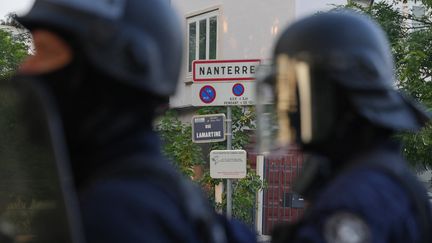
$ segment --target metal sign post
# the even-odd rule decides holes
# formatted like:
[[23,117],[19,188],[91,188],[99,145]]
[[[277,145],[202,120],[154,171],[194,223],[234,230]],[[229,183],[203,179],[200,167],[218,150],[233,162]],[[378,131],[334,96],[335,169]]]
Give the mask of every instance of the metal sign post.
[[[232,111],[230,106],[227,106],[227,134],[227,150],[231,150],[232,148]],[[226,213],[228,218],[230,219],[232,216],[232,183],[231,179],[227,179],[227,211]]]
[[227,195],[227,208],[226,213],[227,217],[231,217],[232,213],[232,179],[238,179],[246,177],[247,171],[247,152],[244,150],[212,150],[210,153],[210,174],[211,178],[226,179],[227,183],[226,191]]
[[[248,59],[246,60],[195,60],[193,63],[193,68],[192,103],[193,106],[227,106],[227,131],[226,135],[227,141],[227,150],[232,150],[232,110],[231,106],[239,106],[254,105],[255,95],[253,82],[255,78],[256,67],[262,62],[258,59]],[[232,215],[232,180],[228,177],[226,190],[227,196],[227,203],[226,214],[229,219]],[[213,135],[213,133],[202,133],[204,135]]]

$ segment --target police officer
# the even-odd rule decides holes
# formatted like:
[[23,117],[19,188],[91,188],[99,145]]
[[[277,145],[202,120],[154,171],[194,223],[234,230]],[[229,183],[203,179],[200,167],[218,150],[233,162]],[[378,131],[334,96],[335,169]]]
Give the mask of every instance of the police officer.
[[160,107],[166,105],[169,96],[175,92],[178,80],[183,46],[179,22],[168,1],[158,0],[36,0],[30,12],[18,20],[31,30],[36,52],[23,61],[16,78],[41,85],[53,99],[60,116],[71,163],[72,173],[78,194],[86,242],[222,242],[237,240],[254,241],[254,235],[240,225],[234,224],[242,233],[231,237],[227,221],[214,215],[197,192],[177,174],[161,153],[159,138],[152,130],[153,121]]
[[[305,154],[304,170],[297,180],[294,189],[308,201],[308,206],[302,218],[295,224],[277,226],[273,234],[273,242],[347,242],[354,243],[377,242],[430,242],[431,212],[424,188],[410,172],[400,153],[400,144],[393,138],[397,131],[413,131],[422,127],[430,118],[416,104],[395,90],[394,67],[389,45],[382,30],[369,18],[348,12],[333,12],[314,15],[295,22],[282,33],[275,47],[272,72],[261,79],[262,102],[261,129],[273,117],[277,118],[269,130],[260,131],[265,138],[275,134],[274,140],[261,140],[262,148],[283,149],[297,142]],[[273,112],[269,111],[269,104],[273,104]]]

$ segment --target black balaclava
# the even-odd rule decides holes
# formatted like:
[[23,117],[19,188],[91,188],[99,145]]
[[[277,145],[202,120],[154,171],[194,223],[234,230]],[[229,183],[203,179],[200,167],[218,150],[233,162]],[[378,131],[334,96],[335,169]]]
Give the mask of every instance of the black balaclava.
[[70,155],[71,164],[76,182],[78,186],[84,183],[102,167],[115,163],[119,159],[132,153],[136,153],[150,150],[157,151],[153,146],[158,146],[158,141],[145,141],[144,137],[152,130],[152,124],[157,108],[164,100],[117,81],[95,68],[82,56],[77,54],[70,64],[54,72],[34,77],[52,93],[62,120],[65,133],[66,142]]
[[[337,167],[345,163],[353,157],[380,144],[387,140],[390,140],[395,131],[372,123],[361,116],[353,105],[349,98],[349,92],[341,87],[323,72],[320,73],[313,82],[326,83],[327,86],[332,86],[328,89],[331,94],[326,93],[325,90],[314,93],[319,96],[322,96],[321,103],[325,100],[332,106],[321,111],[320,121],[325,122],[327,117],[329,120],[329,124],[320,128],[326,127],[326,131],[321,139],[309,144],[302,144],[303,150],[307,153],[317,153],[330,159]],[[326,116],[333,116],[331,119]]]

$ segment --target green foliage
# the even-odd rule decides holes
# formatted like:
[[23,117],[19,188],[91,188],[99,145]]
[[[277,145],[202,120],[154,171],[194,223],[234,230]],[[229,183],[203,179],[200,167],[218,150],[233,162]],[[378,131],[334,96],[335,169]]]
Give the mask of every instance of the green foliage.
[[24,28],[17,20],[18,17],[17,14],[12,12],[12,13],[7,14],[5,19],[4,20],[0,20],[0,24],[3,25],[14,27],[19,29],[23,29]]
[[432,8],[432,0],[422,0],[422,3],[429,8]]
[[[202,148],[197,144],[193,143],[191,137],[191,125],[179,121],[174,111],[170,111],[162,117],[157,128],[161,135],[164,145],[163,149],[166,155],[174,160],[179,169],[186,175],[191,177],[193,172],[193,165],[199,164],[203,165],[205,161],[208,161],[208,156],[204,159],[204,152],[207,156],[211,150],[219,149],[226,150],[226,142],[210,143],[210,149],[203,152]],[[238,219],[250,225],[253,225],[253,214],[255,207],[255,196],[258,191],[263,188],[263,183],[254,172],[248,171],[246,178],[237,181],[233,180],[233,216]],[[232,115],[233,125],[232,123],[233,136],[232,145],[233,149],[243,149],[249,143],[250,137],[249,131],[255,128],[254,119],[255,121],[255,113],[253,108],[249,107],[232,107]],[[199,179],[198,183],[208,192],[209,201],[213,203],[216,208],[222,209],[226,209],[226,194],[222,195],[224,199],[222,204],[216,204],[214,198],[214,189],[216,185],[223,181],[220,179],[214,179],[210,177],[208,163],[205,163],[203,176]],[[226,113],[226,107],[206,107],[199,109],[197,113],[201,115],[210,114]]]
[[[2,214],[3,220],[8,223],[13,230],[11,233],[18,235],[32,235],[41,227],[41,223],[46,223],[47,219],[46,215],[50,213],[57,213],[58,207],[54,201],[46,200],[36,200],[34,199],[30,201],[22,200],[20,197],[8,204],[8,205],[4,213]],[[62,223],[61,221],[56,223]]]
[[[248,170],[246,177],[238,180],[232,180],[233,190],[232,201],[233,209],[232,207],[233,217],[243,222],[248,225],[253,226],[254,222],[252,221],[254,220],[253,216],[256,209],[256,193],[260,190],[265,189],[265,184],[254,171]],[[214,191],[214,187],[222,181],[221,179],[212,179],[207,170],[207,172],[200,181],[200,185],[210,185],[211,191],[212,193]],[[208,196],[210,202],[220,211],[225,211],[226,207],[226,191],[222,194],[223,199],[222,203],[216,203],[214,199],[214,194],[210,193]]]
[[15,71],[19,64],[27,55],[27,48],[23,42],[15,41],[11,34],[5,31],[0,29],[0,78],[4,79],[10,77]]
[[404,145],[404,154],[413,167],[418,169],[427,168],[431,168],[431,164],[432,152],[431,148],[432,144],[432,124],[430,123],[419,132],[413,134],[409,133],[401,134],[399,136]]
[[[246,177],[237,181],[233,179],[233,193],[232,197],[233,201],[233,216],[247,224],[253,225],[253,215],[255,208],[255,198],[257,191],[263,188],[263,183],[258,176],[249,170]],[[255,123],[256,115],[254,107],[232,107],[232,132],[233,136],[232,141],[232,149],[244,149],[246,145],[250,143],[250,138],[251,134],[250,131],[252,131],[256,128]],[[198,110],[198,114],[204,115],[209,114],[226,113],[226,107],[205,107]],[[226,142],[211,143],[211,150],[221,149],[222,150],[226,149]],[[209,181],[213,192],[213,190],[215,185],[219,183],[222,180],[211,179],[207,173],[207,177],[203,180]],[[226,209],[226,191],[224,191],[223,198],[223,203],[215,206],[221,209]],[[209,197],[213,200],[213,196]]]
[[[237,181],[233,183],[233,217],[238,219],[251,226],[254,224],[253,220],[253,215],[256,208],[256,193],[264,188],[263,181],[253,172],[249,172],[246,177]],[[223,202],[226,203],[226,200]]]
[[[232,149],[243,149],[249,142],[250,136],[250,132],[254,130],[256,127],[255,123],[256,115],[254,107],[232,107],[232,131],[233,135],[232,142]],[[205,107],[200,109],[197,113],[201,115],[213,114],[224,113],[226,114],[226,107]],[[210,146],[213,151],[217,149],[222,150],[226,149],[226,142],[221,142],[219,143],[214,143]]]
[[30,31],[29,31],[20,23],[17,20],[18,17],[16,13],[9,13],[4,20],[0,20],[0,25],[2,25],[11,27],[16,30],[13,36],[14,41],[22,43],[26,46],[26,50],[28,50],[33,47],[32,46],[32,39]]
[[191,135],[192,134],[191,125],[183,123],[178,119],[174,111],[168,111],[161,119],[157,127],[157,131],[160,133],[163,143],[163,151],[166,156],[170,158],[181,172],[190,178],[194,173],[193,169],[194,165],[205,164],[201,147],[192,142]]
[[398,72],[400,80],[400,88],[409,93],[429,107],[432,107],[432,87],[431,83],[432,73],[432,25],[427,29],[413,31],[406,39],[404,48],[405,50],[403,58],[400,59],[398,65]]
[[[383,2],[377,2],[371,7],[363,8],[354,4],[349,4],[344,7],[363,12],[369,15],[379,23],[387,34],[390,42],[396,65],[396,77],[398,81],[398,88],[421,102],[431,111],[432,105],[432,22],[431,18],[432,8],[432,0],[423,0],[426,10],[425,16],[421,17],[416,17],[409,13],[403,13],[395,6],[403,0],[396,0],[391,3]],[[432,125],[429,123],[424,129],[417,133],[403,133],[396,136],[403,142],[404,148],[403,150],[406,157],[412,165],[418,168],[419,164],[420,166],[432,168]]]
[[[243,222],[248,225],[253,226],[253,216],[256,209],[256,193],[266,187],[266,183],[262,181],[259,177],[254,171],[248,170],[246,177],[239,180],[232,180],[233,188],[232,202],[233,206],[232,213],[233,211],[233,217]],[[222,181],[221,179],[214,179],[210,177],[209,171],[207,171],[201,179],[199,183],[203,186],[209,187],[211,193],[207,195],[210,202],[220,211],[225,211],[226,207],[226,191],[222,194],[223,199],[222,203],[216,203],[214,197],[213,190],[214,192],[214,187]]]

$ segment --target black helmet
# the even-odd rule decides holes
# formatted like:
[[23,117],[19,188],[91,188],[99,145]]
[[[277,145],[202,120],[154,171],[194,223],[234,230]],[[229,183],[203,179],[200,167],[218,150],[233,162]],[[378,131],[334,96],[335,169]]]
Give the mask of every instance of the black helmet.
[[18,19],[23,25],[31,29],[40,27],[62,31],[77,40],[91,63],[97,68],[121,81],[155,95],[165,97],[173,94],[176,89],[183,49],[181,28],[177,16],[168,1],[158,0],[36,0],[32,8],[28,14]]
[[[368,17],[348,11],[338,11],[318,14],[299,20],[287,28],[281,35],[275,46],[272,75],[262,78],[262,83],[269,83],[274,90],[274,99],[278,120],[276,126],[278,130],[271,133],[277,135],[280,144],[292,143],[296,138],[301,140],[301,144],[312,144],[325,143],[335,137],[335,131],[340,131],[343,124],[342,116],[353,113],[378,128],[383,128],[389,131],[408,130],[416,130],[423,126],[429,119],[428,115],[414,102],[408,99],[395,89],[394,66],[389,44],[383,31]],[[266,88],[259,88],[259,92]]]

